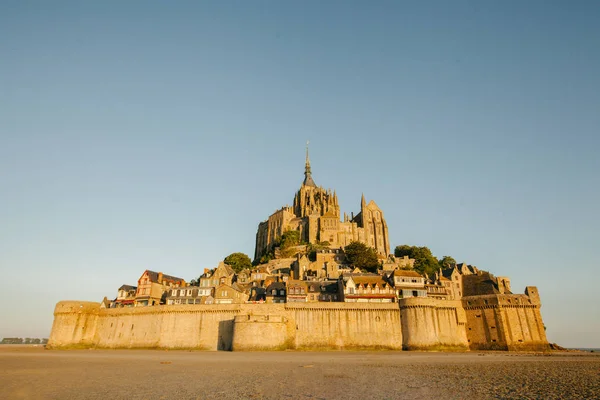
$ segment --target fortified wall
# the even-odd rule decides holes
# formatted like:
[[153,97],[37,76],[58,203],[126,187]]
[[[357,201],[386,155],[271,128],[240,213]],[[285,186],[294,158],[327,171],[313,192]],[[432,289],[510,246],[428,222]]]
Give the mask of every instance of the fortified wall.
[[343,303],[192,305],[179,305],[109,309],[101,308],[99,303],[64,301],[58,303],[55,309],[55,318],[47,347],[153,348],[216,350],[270,350],[335,348],[339,349],[370,348],[402,349],[400,315],[397,304],[356,304]]
[[433,350],[530,350],[543,351],[549,348],[540,312],[539,296],[535,287],[527,287],[525,294],[495,294],[464,297],[460,300],[441,300],[415,297],[400,300],[396,303],[316,303],[177,305],[107,309],[94,302],[62,301],[56,305],[53,325],[48,344],[49,348],[93,347],[102,348],[152,348],[218,350],[352,349]]
[[468,350],[468,341],[465,328],[467,320],[465,312],[460,301],[439,300],[420,297],[414,297],[400,300],[399,305],[401,314],[403,338],[403,350],[425,350],[434,349],[438,350],[451,349]]
[[526,288],[525,294],[497,294],[463,297],[462,301],[467,318],[466,332],[471,349],[522,350],[542,351],[548,349],[548,343],[540,311],[541,304],[537,288],[531,286]]

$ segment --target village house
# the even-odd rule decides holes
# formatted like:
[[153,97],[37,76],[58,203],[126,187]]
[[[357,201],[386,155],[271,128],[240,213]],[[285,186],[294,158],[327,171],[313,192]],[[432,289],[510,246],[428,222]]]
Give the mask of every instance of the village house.
[[111,301],[105,296],[101,302],[100,303],[100,307],[101,309],[108,308],[114,308],[114,301]]
[[293,280],[289,279],[287,283],[287,302],[307,302],[307,290],[308,290],[306,281],[298,280]]
[[344,274],[341,279],[344,286],[344,302],[374,302],[379,303],[386,302],[394,302],[396,299],[396,294],[394,289],[391,284],[380,275],[372,274]]
[[341,288],[341,282],[338,280],[332,280],[328,281],[307,282],[308,292],[308,297],[307,301],[310,302],[316,301],[321,302],[332,302],[341,301],[343,294]]
[[449,281],[444,281],[443,284],[449,288],[449,295],[450,299],[460,299],[464,296],[463,285],[463,276],[472,275],[478,273],[478,269],[474,266],[468,265],[465,263],[458,263],[453,268],[441,269],[439,270],[440,282],[442,277],[446,278]]
[[437,299],[442,300],[449,300],[450,295],[447,287],[442,284],[434,283],[426,283],[424,286],[428,297]]
[[237,280],[238,284],[247,284],[251,282],[251,274],[252,276],[251,270],[247,269],[244,269],[238,273],[237,274]]
[[118,289],[118,293],[116,298],[112,303],[111,307],[115,308],[126,307],[133,307],[135,303],[135,299],[137,290],[137,287],[129,285],[123,285]]
[[432,277],[425,275],[426,278],[425,289],[427,292],[427,297],[429,297],[441,300],[452,300],[453,296],[452,286],[452,282],[448,278],[444,277],[442,273],[441,267],[440,270],[435,272]]
[[231,286],[226,284],[221,284],[215,288],[214,300],[215,304],[241,304],[247,302],[250,295],[246,293],[234,282]]
[[413,270],[407,270],[395,269],[389,276],[389,278],[393,284],[398,299],[413,297],[427,297],[427,292],[425,288],[425,277]]
[[149,306],[162,304],[163,293],[174,287],[185,286],[185,280],[174,276],[165,275],[161,272],[157,272],[146,270],[139,279],[135,299],[135,306]]
[[203,274],[199,279],[199,286],[206,288],[210,287],[215,288],[222,284],[231,285],[236,281],[236,275],[232,268],[228,265],[221,261],[217,267],[213,270],[205,269]]
[[271,273],[277,280],[282,282],[286,282],[290,279],[291,269],[289,266],[287,267],[280,267],[272,270]]
[[214,296],[215,287],[197,287],[198,292],[198,296],[203,297]]
[[283,282],[276,281],[269,284],[266,288],[266,303],[286,303],[286,284]]
[[207,304],[206,301],[207,299],[212,298],[212,293],[215,288],[201,288],[194,286],[183,286],[185,287],[174,288],[168,291],[168,295],[166,298],[166,305],[192,304]]
[[329,302],[342,301],[343,297],[343,292],[341,289],[342,286],[340,280],[320,281],[289,280],[287,286],[287,302]]
[[314,256],[316,261],[310,261],[307,255],[298,255],[296,260],[292,264],[292,270],[290,274],[296,279],[305,280],[320,280],[329,279],[331,280],[338,279],[341,274],[348,271],[344,264],[345,260],[345,256],[342,249],[331,249],[327,248],[315,251]]
[[306,301],[309,302],[318,302],[321,292],[321,282],[319,281],[307,281],[306,285],[307,287],[307,294]]
[[252,282],[256,282],[259,286],[263,286],[264,281],[273,276],[271,274],[271,269],[266,265],[261,265],[251,271],[251,280]]
[[338,280],[331,281],[325,281],[321,282],[321,294],[319,300],[323,302],[335,302],[342,301],[343,295],[343,288],[342,281]]
[[249,303],[262,303],[266,302],[266,289],[262,287],[254,286],[250,288],[250,292],[249,297],[247,301]]

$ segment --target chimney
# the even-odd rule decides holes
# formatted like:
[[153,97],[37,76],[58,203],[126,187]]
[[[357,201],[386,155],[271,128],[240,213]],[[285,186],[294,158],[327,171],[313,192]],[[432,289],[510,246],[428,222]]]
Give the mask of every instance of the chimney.
[[163,279],[163,273],[161,272],[158,273],[158,277],[157,279],[158,283],[162,283]]
[[204,268],[204,274],[206,274],[211,270],[209,268]]

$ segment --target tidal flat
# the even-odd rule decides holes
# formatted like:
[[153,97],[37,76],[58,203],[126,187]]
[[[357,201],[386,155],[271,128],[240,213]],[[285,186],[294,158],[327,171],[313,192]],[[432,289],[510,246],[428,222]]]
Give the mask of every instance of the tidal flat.
[[42,347],[0,345],[0,399],[269,399],[484,399],[600,399],[600,357],[599,353],[563,352],[533,354],[496,352],[439,353],[389,351],[357,352],[212,352],[149,350],[47,350]]

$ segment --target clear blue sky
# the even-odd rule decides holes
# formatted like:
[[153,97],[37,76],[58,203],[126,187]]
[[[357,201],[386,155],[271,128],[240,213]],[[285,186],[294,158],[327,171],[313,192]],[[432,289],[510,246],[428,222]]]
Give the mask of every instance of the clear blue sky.
[[310,139],[313,174],[316,183],[337,190],[343,212],[359,211],[361,193],[377,202],[386,215],[392,244],[426,245],[438,256],[449,255],[501,276],[511,276],[514,292],[522,292],[527,284],[539,286],[549,340],[567,346],[600,347],[600,314],[597,297],[597,249],[600,244],[600,2],[533,1],[361,1],[208,1],[0,2],[0,264],[4,285],[0,295],[0,336],[48,337],[54,304],[61,299],[100,300],[105,296],[113,299],[120,284],[134,284],[145,268],[191,279],[236,250],[252,255],[257,224],[282,205],[289,204],[302,181],[305,142]]

